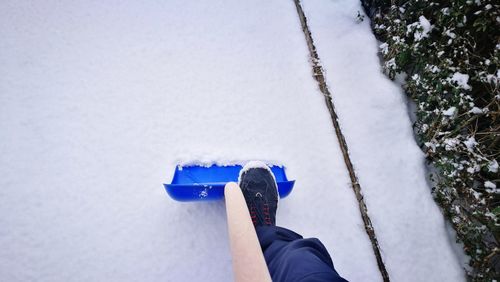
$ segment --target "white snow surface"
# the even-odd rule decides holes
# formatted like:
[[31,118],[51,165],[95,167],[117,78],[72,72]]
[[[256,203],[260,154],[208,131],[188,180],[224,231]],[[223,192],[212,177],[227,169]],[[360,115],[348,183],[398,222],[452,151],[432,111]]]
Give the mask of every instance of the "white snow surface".
[[495,173],[498,172],[499,165],[497,161],[498,160],[495,160],[491,161],[488,165],[488,171]]
[[426,16],[419,16],[419,21],[408,25],[408,32],[414,31],[414,37],[415,41],[419,41],[429,36],[429,32],[431,31],[433,27],[429,21],[424,17]]
[[[365,233],[349,179],[323,99],[312,76],[304,36],[292,1],[141,1],[7,1],[0,2],[0,175],[0,249],[0,281],[232,281],[232,274],[224,206],[223,202],[199,203],[179,203],[168,198],[161,184],[171,180],[176,164],[241,163],[254,159],[286,165],[289,178],[297,180],[294,192],[280,203],[276,222],[307,237],[319,237],[329,250],[339,273],[351,281],[381,281],[369,240]],[[394,281],[456,281],[464,278],[446,235],[443,219],[431,198],[425,178],[422,155],[413,140],[402,92],[381,74],[376,54],[377,44],[366,23],[356,24],[356,11],[361,10],[358,1],[314,1],[305,3],[307,15],[334,94],[340,117],[390,274]]]
[[428,33],[432,30],[432,26],[425,16],[420,16],[419,19],[420,26],[422,27],[422,31],[420,35],[418,36],[418,40],[423,38],[428,37]]
[[232,275],[224,203],[179,203],[168,198],[162,184],[171,180],[176,164],[195,160],[199,162],[239,162],[255,159],[287,165],[290,179],[297,179],[294,193],[280,203],[276,222],[307,237],[319,237],[330,251],[339,273],[351,280],[365,281],[380,277],[361,219],[323,99],[311,74],[307,49],[293,1],[200,1],[138,2],[104,1],[16,1],[1,1],[0,34],[0,151],[1,157],[0,227],[0,281],[232,281]]
[[471,88],[472,87],[468,84],[469,76],[468,74],[464,74],[457,72],[447,79],[450,81],[455,83],[461,88],[466,90],[470,90]]
[[455,243],[447,235],[443,216],[431,197],[430,188],[425,176],[424,156],[414,140],[410,119],[406,105],[406,99],[402,90],[383,75],[377,55],[379,45],[371,32],[368,21],[356,22],[357,11],[362,9],[359,1],[341,0],[334,1],[322,0],[303,1],[305,11],[323,67],[327,70],[326,76],[350,152],[379,241],[389,274],[393,281],[465,281],[464,272],[451,245]]
[[494,183],[490,181],[485,181],[484,184],[485,187],[488,188],[492,189],[496,189],[496,187],[495,183]]
[[482,114],[484,113],[482,109],[479,108],[474,106],[469,112],[473,113],[474,114]]
[[443,110],[443,115],[450,117],[454,117],[455,116],[457,112],[457,108],[453,106],[448,109],[444,111]]

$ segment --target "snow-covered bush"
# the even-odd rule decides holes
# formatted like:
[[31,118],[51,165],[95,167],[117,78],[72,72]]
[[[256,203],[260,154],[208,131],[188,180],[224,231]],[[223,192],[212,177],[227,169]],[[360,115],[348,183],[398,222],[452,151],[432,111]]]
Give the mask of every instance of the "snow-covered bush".
[[416,104],[415,132],[430,164],[431,178],[434,184],[433,194],[457,232],[458,239],[463,242],[466,253],[471,257],[468,273],[474,281],[489,281],[500,278],[500,189],[499,185],[500,139],[500,73],[498,68],[500,63],[500,2],[492,0],[459,0],[449,1],[415,0],[362,0],[366,10],[371,19],[375,34],[383,43],[380,47],[384,62],[384,70],[391,78],[406,77],[405,90]]

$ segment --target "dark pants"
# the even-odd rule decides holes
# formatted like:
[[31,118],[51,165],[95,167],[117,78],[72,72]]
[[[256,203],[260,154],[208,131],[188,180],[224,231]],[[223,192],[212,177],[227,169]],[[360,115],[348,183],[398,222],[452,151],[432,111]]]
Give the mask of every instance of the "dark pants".
[[305,239],[300,235],[290,230],[281,227],[273,226],[258,226],[256,229],[260,244],[273,281],[346,281],[335,271],[331,258],[326,249],[318,239],[314,238]]

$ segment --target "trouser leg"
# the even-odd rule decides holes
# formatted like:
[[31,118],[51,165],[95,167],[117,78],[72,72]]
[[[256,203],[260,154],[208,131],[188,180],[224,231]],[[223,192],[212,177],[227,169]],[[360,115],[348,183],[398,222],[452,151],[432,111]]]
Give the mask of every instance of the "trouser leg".
[[328,251],[318,239],[314,238],[305,239],[300,235],[290,230],[281,227],[273,226],[258,226],[256,229],[260,244],[273,281],[346,281],[336,271]]

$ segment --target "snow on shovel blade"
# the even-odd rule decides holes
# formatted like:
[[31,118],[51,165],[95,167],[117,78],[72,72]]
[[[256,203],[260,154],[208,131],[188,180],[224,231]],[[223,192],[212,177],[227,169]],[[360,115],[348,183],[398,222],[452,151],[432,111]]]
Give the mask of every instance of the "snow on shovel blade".
[[[224,198],[224,187],[227,182],[237,182],[240,170],[242,169],[242,165],[237,165],[223,166],[213,165],[209,167],[194,165],[192,166],[177,166],[174,175],[173,179],[171,184],[164,184],[166,190],[170,197],[178,201],[197,201],[218,200]],[[271,169],[277,181],[280,198],[286,197],[292,191],[295,180],[289,181],[286,176],[284,167],[276,166],[270,166]]]

